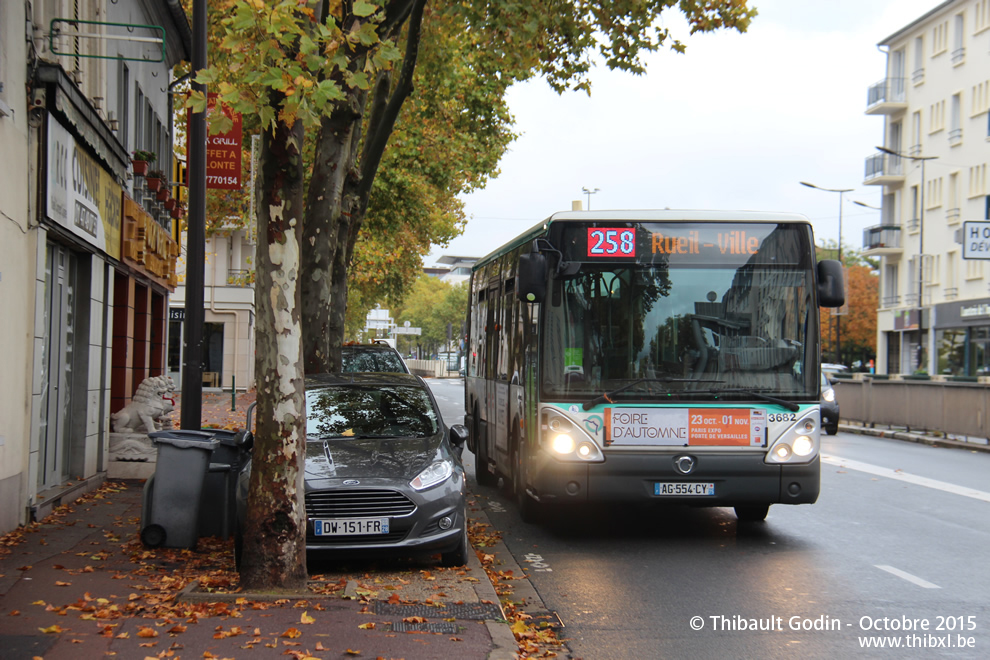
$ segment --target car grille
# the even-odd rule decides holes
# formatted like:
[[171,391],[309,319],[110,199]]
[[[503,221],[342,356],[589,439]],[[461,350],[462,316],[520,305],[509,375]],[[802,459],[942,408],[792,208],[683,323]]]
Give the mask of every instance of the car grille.
[[402,493],[392,490],[346,489],[336,489],[324,491],[315,491],[305,494],[306,512],[309,518],[327,519],[385,517],[407,516],[415,511],[416,505]]

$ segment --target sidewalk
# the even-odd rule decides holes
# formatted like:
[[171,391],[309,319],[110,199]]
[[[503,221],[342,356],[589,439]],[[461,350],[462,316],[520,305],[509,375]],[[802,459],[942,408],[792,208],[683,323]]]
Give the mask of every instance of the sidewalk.
[[[201,537],[195,550],[145,548],[139,540],[143,481],[110,481],[42,521],[0,537],[0,658],[7,660],[75,660],[111,656],[127,660],[146,658],[400,658],[411,660],[446,658],[509,660],[517,657],[517,643],[500,607],[499,599],[479,558],[473,552],[466,567],[445,569],[426,559],[311,565],[309,590],[292,597],[239,593],[233,562],[232,541]],[[239,394],[232,412],[230,394],[203,393],[203,423],[225,426],[231,416],[243,426],[254,393]],[[488,525],[481,507],[468,505],[473,525]]]

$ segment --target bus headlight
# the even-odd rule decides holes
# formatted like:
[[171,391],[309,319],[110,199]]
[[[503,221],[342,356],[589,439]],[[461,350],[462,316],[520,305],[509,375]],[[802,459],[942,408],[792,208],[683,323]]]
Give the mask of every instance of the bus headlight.
[[586,428],[598,429],[598,427],[583,420],[577,420],[569,418],[556,409],[547,408],[542,411],[541,430],[541,444],[544,452],[558,461],[567,462],[600,463],[605,461],[605,457],[599,444]]
[[811,454],[814,450],[814,444],[810,437],[802,435],[795,439],[792,445],[793,452],[798,456],[805,457]]
[[571,454],[574,450],[575,444],[573,439],[570,435],[564,434],[557,434],[552,441],[552,446],[555,452],[559,454]]
[[810,410],[781,434],[769,449],[765,457],[765,462],[772,464],[797,464],[808,463],[817,456],[819,449],[819,441],[820,427],[817,410]]

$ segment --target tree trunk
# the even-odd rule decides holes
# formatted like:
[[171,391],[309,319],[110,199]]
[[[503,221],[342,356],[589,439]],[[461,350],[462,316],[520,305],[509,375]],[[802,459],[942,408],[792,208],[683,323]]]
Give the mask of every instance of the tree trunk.
[[[306,373],[323,373],[337,370],[340,363],[340,346],[344,336],[343,312],[338,320],[334,311],[341,288],[334,284],[333,274],[339,268],[338,247],[349,239],[347,231],[341,231],[341,223],[347,226],[349,209],[344,208],[345,191],[351,187],[361,138],[361,120],[367,96],[363,91],[352,92],[348,103],[342,105],[322,121],[308,192],[302,242],[302,312],[304,365]],[[345,298],[339,304],[346,305],[346,269],[345,265]]]
[[291,127],[279,122],[274,133],[263,132],[260,176],[257,185],[259,236],[257,251],[256,311],[256,355],[257,391],[256,428],[246,522],[242,535],[241,585],[249,591],[296,591],[304,588],[307,580],[305,552],[306,521],[303,491],[305,447],[305,400],[303,363],[300,352],[300,236],[302,220],[303,174],[300,146],[304,138],[302,123],[298,122]]

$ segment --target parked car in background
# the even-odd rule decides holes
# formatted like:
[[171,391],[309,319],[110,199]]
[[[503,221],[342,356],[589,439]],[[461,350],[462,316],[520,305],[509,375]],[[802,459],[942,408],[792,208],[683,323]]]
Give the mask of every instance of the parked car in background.
[[841,364],[827,363],[821,363],[821,370],[829,380],[830,383],[833,382],[836,374],[847,374],[850,370],[845,366]]
[[[463,566],[469,553],[465,499],[466,485],[461,453],[469,432],[463,425],[445,426],[433,395],[421,377],[397,373],[352,373],[309,376],[305,380],[306,408],[305,506],[307,519],[306,550],[316,557],[386,555],[396,557],[439,554],[443,566]],[[235,534],[235,560],[240,564],[251,465],[240,474],[236,498],[238,523]]]
[[822,427],[828,435],[834,435],[838,433],[839,415],[839,404],[835,396],[835,392],[832,385],[824,369],[821,373],[821,395],[820,399],[821,421]]
[[365,372],[383,372],[410,373],[408,368],[400,353],[386,342],[381,341],[369,344],[343,344],[342,349],[342,373]]

